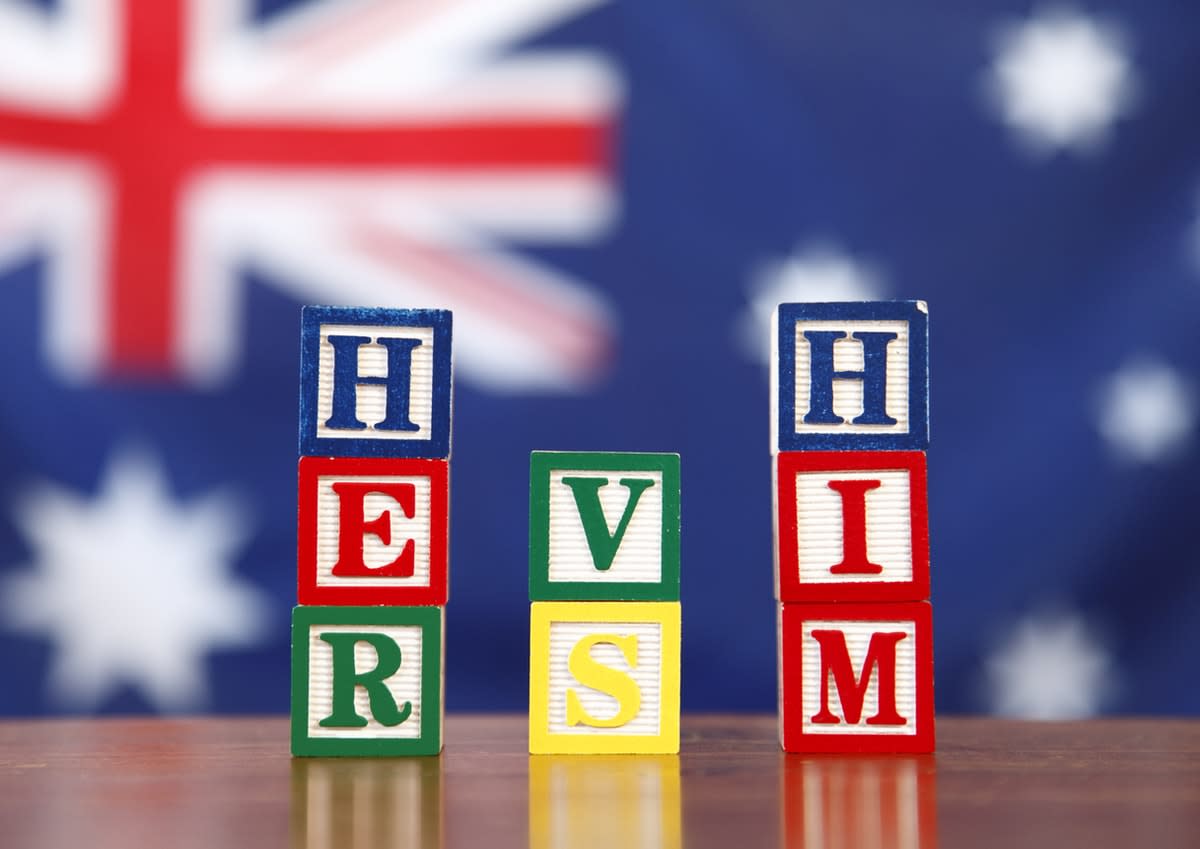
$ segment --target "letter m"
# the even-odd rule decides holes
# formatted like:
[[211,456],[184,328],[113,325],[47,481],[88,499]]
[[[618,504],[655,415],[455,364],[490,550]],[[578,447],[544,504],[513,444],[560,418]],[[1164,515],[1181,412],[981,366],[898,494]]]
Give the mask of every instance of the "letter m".
[[876,632],[871,635],[861,672],[856,674],[850,657],[844,630],[814,629],[811,636],[819,645],[820,663],[820,709],[810,720],[815,724],[840,724],[842,720],[829,707],[831,679],[841,707],[841,714],[847,724],[856,725],[860,723],[872,676],[876,677],[878,697],[877,713],[864,721],[868,725],[905,725],[908,721],[897,713],[896,705],[897,645],[909,635],[903,632]]

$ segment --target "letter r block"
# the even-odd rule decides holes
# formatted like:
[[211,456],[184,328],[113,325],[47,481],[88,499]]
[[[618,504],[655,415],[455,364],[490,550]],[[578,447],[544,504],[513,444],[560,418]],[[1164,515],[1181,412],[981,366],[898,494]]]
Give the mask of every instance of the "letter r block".
[[934,747],[932,628],[929,602],[859,604],[781,604],[779,613],[780,671],[780,734],[783,750],[791,752],[931,752]]
[[423,459],[302,457],[299,462],[298,597],[300,604],[387,605],[442,605],[447,602],[448,522],[448,461]]
[[775,476],[777,597],[782,602],[917,601],[928,599],[930,587],[926,457],[923,451],[807,452],[780,452],[775,459]]
[[443,639],[443,608],[431,607],[399,607],[297,606],[292,613],[292,753],[297,756],[375,756],[436,755],[442,748]]
[[680,624],[681,614],[679,602],[534,602],[531,606],[530,681],[530,753],[535,754],[671,754],[679,752]]
[[771,365],[772,451],[821,450],[918,450],[928,448],[928,308],[923,301],[812,303],[780,304],[775,314]]
[[679,601],[680,459],[677,453],[554,452],[534,451],[530,461],[530,596],[533,601],[588,600]]
[[301,333],[300,454],[312,456],[350,456],[447,458],[450,452],[452,363],[451,356],[452,314],[447,310],[363,308],[305,306],[302,311]]

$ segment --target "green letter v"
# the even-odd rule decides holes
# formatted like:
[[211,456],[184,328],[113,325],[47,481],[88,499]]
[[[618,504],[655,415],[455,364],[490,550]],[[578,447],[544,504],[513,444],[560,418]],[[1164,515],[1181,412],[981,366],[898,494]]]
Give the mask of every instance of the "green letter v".
[[642,492],[654,485],[653,479],[623,478],[618,482],[629,490],[629,497],[623,514],[614,533],[610,535],[599,497],[599,489],[610,482],[607,478],[564,477],[561,481],[572,489],[594,565],[599,571],[607,571],[611,566],[617,551]]

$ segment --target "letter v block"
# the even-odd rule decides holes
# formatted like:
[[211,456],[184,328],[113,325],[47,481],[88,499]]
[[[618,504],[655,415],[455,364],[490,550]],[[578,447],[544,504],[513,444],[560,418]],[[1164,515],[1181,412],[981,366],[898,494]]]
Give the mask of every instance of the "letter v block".
[[444,605],[448,595],[448,462],[444,460],[375,458],[336,458],[306,457],[299,460],[298,599],[301,604],[383,605]]
[[916,450],[928,448],[928,310],[923,300],[880,302],[812,303],[780,304],[775,313],[771,369],[772,451],[821,450]]
[[307,306],[302,309],[301,335],[300,454],[312,456],[354,456],[448,458],[450,452],[452,363],[451,356],[452,317],[447,310],[362,308]]
[[535,602],[531,606],[530,681],[530,752],[534,754],[671,754],[679,752],[681,611],[679,602]]
[[777,598],[784,602],[870,601],[917,601],[929,598],[930,583],[926,460],[924,452],[905,451],[815,452],[781,452],[775,457]]
[[678,453],[532,452],[530,470],[530,596],[533,601],[595,600],[679,601],[680,462]]
[[292,613],[292,754],[299,756],[389,756],[438,754],[442,747],[443,635],[443,609],[434,607],[401,607],[297,606]]
[[791,752],[932,752],[934,747],[934,726],[931,616],[929,602],[860,604],[781,604],[779,626],[780,656],[780,734],[783,750]]

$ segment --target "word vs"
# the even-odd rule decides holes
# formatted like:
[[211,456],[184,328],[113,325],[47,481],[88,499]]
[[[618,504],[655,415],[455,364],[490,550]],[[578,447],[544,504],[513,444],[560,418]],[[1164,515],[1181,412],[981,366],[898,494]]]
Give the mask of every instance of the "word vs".
[[451,315],[448,311],[305,307],[302,313],[298,551],[298,602],[292,624],[292,751],[295,756],[437,755],[442,749],[443,628],[448,589],[448,474],[451,422]]
[[786,752],[929,752],[934,748],[932,641],[925,449],[928,445],[928,321],[924,301],[780,304],[775,314],[772,353],[772,443],[775,483],[775,557],[779,639],[780,739]]

